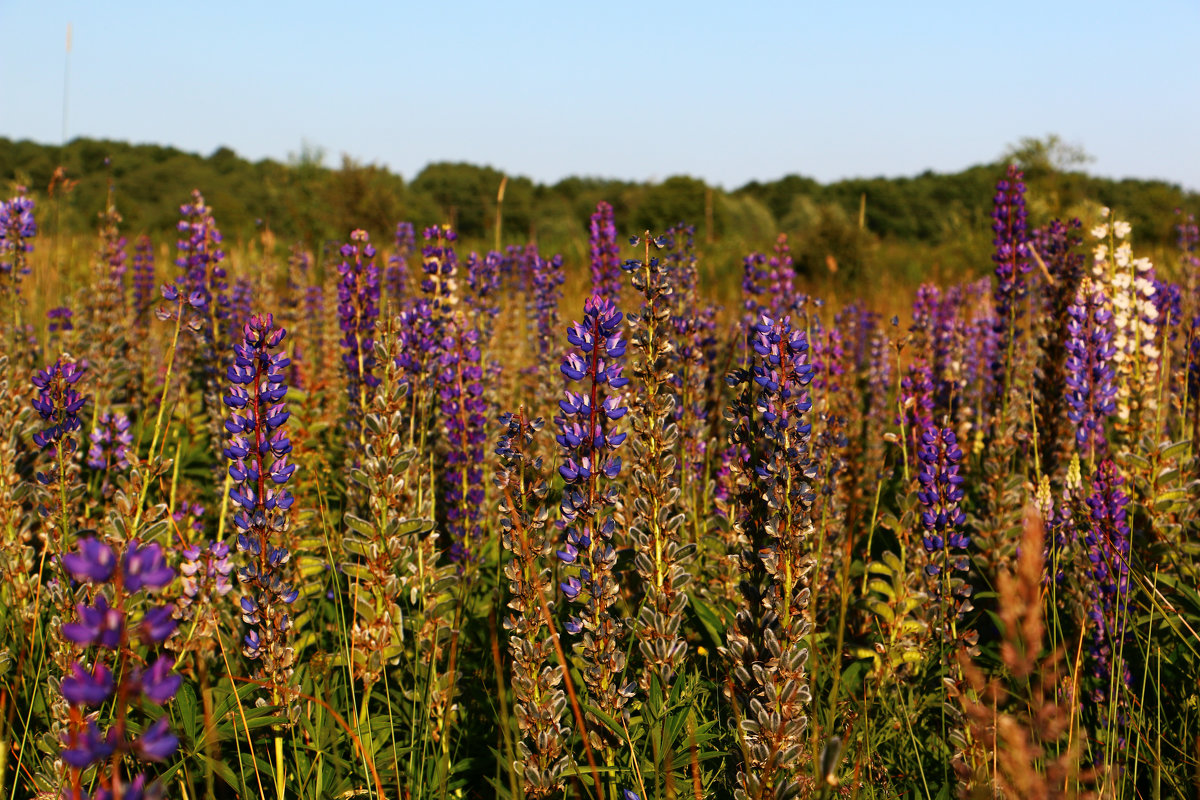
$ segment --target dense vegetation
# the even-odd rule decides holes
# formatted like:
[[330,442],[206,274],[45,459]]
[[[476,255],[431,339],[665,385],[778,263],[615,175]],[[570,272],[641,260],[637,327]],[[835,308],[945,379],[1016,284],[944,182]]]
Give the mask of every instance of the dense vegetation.
[[[571,180],[550,188],[509,180],[499,227],[491,203],[502,176],[466,166],[431,166],[408,186],[378,168],[246,165],[227,152],[204,160],[165,150],[72,143],[102,169],[59,172],[32,157],[10,168],[33,188],[0,202],[0,654],[0,794],[13,798],[594,798],[1176,797],[1200,794],[1200,453],[1200,231],[1192,217],[1145,197],[1188,199],[1163,184],[1128,185],[1150,232],[1075,191],[1122,186],[1052,169],[1028,186],[1017,166],[823,188],[797,178],[720,195],[685,177],[651,187]],[[887,313],[855,296],[889,251],[915,261],[927,280],[887,299]],[[241,241],[221,235],[222,208],[198,189],[165,199],[179,174],[220,188]],[[639,224],[715,208],[713,242],[677,221],[652,232]],[[566,257],[519,237],[560,221]],[[962,260],[940,271],[921,259],[953,253]],[[856,279],[841,245],[865,254]],[[386,215],[424,213],[425,230]],[[1085,219],[1049,219],[1066,204]],[[442,215],[474,229],[462,238]],[[160,153],[158,167],[130,154]]]
[[[954,174],[925,173],[909,178],[848,179],[825,185],[795,174],[767,183],[753,182],[728,193],[689,176],[673,176],[655,184],[572,176],[548,186],[514,175],[505,182],[502,216],[506,244],[535,240],[545,249],[581,259],[586,255],[587,220],[599,201],[609,202],[630,230],[663,230],[686,219],[711,253],[730,263],[781,232],[790,235],[798,274],[815,279],[835,264],[841,285],[855,287],[867,273],[898,273],[906,283],[920,282],[935,264],[946,276],[959,278],[984,274],[991,237],[989,216],[996,164],[986,164]],[[285,164],[269,160],[250,163],[223,146],[205,158],[168,147],[80,138],[60,147],[0,138],[0,177],[44,194],[60,166],[75,184],[55,213],[62,234],[90,233],[96,209],[103,206],[109,180],[115,183],[127,229],[161,238],[174,228],[173,206],[197,185],[221,212],[229,242],[249,241],[266,225],[282,241],[298,241],[314,252],[341,241],[349,230],[362,227],[377,241],[387,238],[398,219],[440,219],[451,223],[465,240],[493,245],[498,193],[504,176],[498,169],[462,163],[431,163],[409,182],[383,168],[343,157],[339,166],[327,167],[323,152],[308,147]],[[1200,212],[1200,198],[1172,184],[1150,180],[1111,180],[1076,171],[1084,159],[1053,137],[1024,140],[1012,148],[1032,189],[1034,222],[1085,215],[1101,205],[1120,209],[1137,229],[1143,245],[1159,253],[1173,243],[1172,213],[1177,207]]]

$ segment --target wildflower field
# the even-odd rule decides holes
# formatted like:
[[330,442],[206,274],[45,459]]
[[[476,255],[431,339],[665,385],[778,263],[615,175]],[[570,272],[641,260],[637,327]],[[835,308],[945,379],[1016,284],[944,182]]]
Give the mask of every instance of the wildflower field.
[[[1185,212],[1172,217],[1179,245],[1153,264],[1117,204],[1081,220],[1027,220],[1024,176],[1013,166],[995,175],[989,277],[951,285],[923,284],[884,311],[822,297],[796,271],[786,235],[733,263],[710,264],[688,221],[662,231],[625,231],[606,202],[590,217],[590,257],[565,259],[531,243],[472,253],[440,219],[399,222],[385,243],[357,229],[322,254],[263,235],[254,247],[223,248],[220,214],[199,191],[182,198],[173,248],[124,227],[111,187],[93,240],[49,258],[53,201],[19,189],[0,205],[0,749],[0,798],[304,798],[635,798],[1200,797],[1200,551],[1195,438],[1200,419],[1200,230]],[[703,282],[714,272],[741,274],[741,294]]]

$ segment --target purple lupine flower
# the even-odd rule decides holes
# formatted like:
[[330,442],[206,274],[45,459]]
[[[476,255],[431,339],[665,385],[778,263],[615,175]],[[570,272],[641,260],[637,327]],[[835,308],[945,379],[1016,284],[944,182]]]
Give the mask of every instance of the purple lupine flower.
[[483,371],[480,365],[479,331],[458,314],[450,320],[439,351],[437,384],[448,449],[446,461],[447,471],[444,500],[447,528],[451,538],[451,557],[457,561],[471,561],[482,533],[479,522],[484,504],[483,471],[488,405],[484,397]]
[[763,304],[760,299],[767,291],[766,283],[768,278],[768,273],[766,268],[767,258],[762,253],[752,252],[743,259],[743,270],[742,289],[743,317],[747,328],[753,326],[762,314],[767,312],[768,306]]
[[811,344],[813,375],[812,387],[827,399],[837,394],[843,389],[842,380],[846,372],[845,353],[841,331],[837,327],[825,328],[821,325],[820,320],[814,317],[811,324]]
[[399,314],[399,335],[401,342],[396,360],[400,381],[408,386],[410,396],[416,396],[418,388],[423,390],[432,384],[440,343],[433,319],[433,307],[427,299],[420,297],[409,300]]
[[155,762],[162,761],[174,753],[178,746],[178,739],[169,730],[169,720],[165,715],[150,726],[136,742],[134,748],[140,758],[146,761]]
[[934,385],[934,407],[939,412],[952,416],[956,414],[965,385],[963,378],[962,351],[966,338],[966,326],[964,310],[965,294],[962,285],[954,285],[944,291],[934,311],[929,344],[931,373]]
[[[189,504],[184,501],[172,514],[172,519],[180,529],[188,528],[197,534],[202,534],[204,530],[203,518],[206,510],[202,504],[196,503]],[[187,541],[187,537],[180,535],[180,540]]]
[[672,286],[672,295],[691,301],[695,299],[698,278],[697,257],[695,249],[695,227],[681,222],[666,230],[661,239],[663,252],[661,259]]
[[386,272],[386,285],[388,302],[392,306],[396,306],[405,295],[407,289],[409,270],[408,261],[415,249],[415,231],[412,222],[402,221],[397,224],[394,237],[395,247],[393,254],[389,257]]
[[866,375],[867,397],[867,420],[877,419],[877,415],[882,413],[890,395],[892,375],[892,364],[890,356],[890,338],[885,327],[879,324],[871,334]]
[[499,312],[500,267],[503,257],[498,252],[490,251],[482,258],[472,251],[467,260],[467,281],[469,292],[465,296],[466,305],[476,313],[485,340],[490,340],[496,317]]
[[997,361],[992,365],[997,392],[1005,392],[1009,387],[1015,352],[1020,336],[1019,322],[1024,313],[1022,306],[1027,290],[1025,277],[1032,267],[1027,227],[1023,173],[1014,165],[1009,165],[1006,177],[998,182],[993,207],[994,252],[992,257],[997,279],[994,295],[996,314],[995,326],[998,338]]
[[1177,333],[1176,329],[1183,314],[1182,307],[1184,290],[1179,284],[1156,278],[1153,281],[1154,290],[1152,300],[1156,313],[1151,322],[1152,326],[1155,330],[1155,335],[1160,339],[1160,351],[1166,343],[1175,341]]
[[102,735],[94,721],[89,721],[85,729],[73,735],[69,734],[61,755],[65,762],[76,769],[82,770],[94,764],[102,763],[108,760],[116,749],[114,737]]
[[422,264],[423,276],[421,283],[422,292],[429,301],[435,320],[439,320],[452,311],[455,299],[456,277],[458,262],[456,252],[453,245],[457,238],[456,232],[448,225],[429,227],[422,232],[426,243],[422,249],[423,260]]
[[910,463],[915,463],[925,431],[933,426],[933,395],[934,387],[931,368],[924,359],[917,359],[908,365],[908,373],[901,381],[901,399],[904,412],[902,420],[908,442],[908,454]]
[[997,362],[998,340],[995,317],[991,309],[992,281],[988,278],[983,278],[965,285],[962,306],[965,319],[962,326],[965,343],[961,374],[962,384],[972,396],[963,403],[979,409],[991,401],[997,392],[992,365]]
[[188,298],[189,305],[197,311],[198,332],[204,345],[215,350],[220,332],[219,328],[228,317],[230,301],[227,295],[228,288],[226,271],[223,265],[225,254],[221,247],[223,237],[217,227],[210,208],[199,191],[192,192],[192,203],[180,206],[181,219],[177,226],[180,236],[177,242],[179,254],[174,263],[183,273],[175,280],[180,292]]
[[[1122,655],[1127,637],[1125,626],[1129,588],[1130,529],[1127,517],[1128,496],[1122,488],[1124,480],[1113,463],[1105,459],[1097,468],[1092,481],[1092,494],[1087,498],[1090,520],[1084,538],[1089,564],[1087,576],[1090,580],[1090,606],[1088,614],[1092,624],[1092,641],[1090,652],[1096,684],[1091,696],[1101,716],[1103,726],[1115,728],[1117,742],[1123,742],[1124,695],[1133,680],[1128,664]],[[1116,694],[1117,720],[1109,719],[1109,705]]]
[[79,365],[59,359],[53,365],[35,373],[32,382],[39,390],[39,395],[31,403],[43,420],[51,423],[49,427],[34,434],[33,441],[42,450],[63,440],[67,455],[75,451],[74,439],[66,435],[80,429],[79,413],[87,399],[76,391],[74,387],[84,373]]
[[162,705],[174,697],[182,681],[181,676],[174,672],[175,660],[171,655],[160,655],[147,670],[135,672],[134,678],[139,681],[144,695],[154,703]]
[[562,255],[556,255],[547,260],[534,253],[531,265],[531,276],[534,300],[533,307],[535,317],[537,366],[540,375],[549,372],[551,363],[556,360],[555,345],[559,323],[558,308],[564,280]]
[[767,294],[770,301],[768,314],[774,319],[780,319],[792,313],[796,303],[795,279],[796,274],[786,233],[780,233],[777,238],[773,254],[767,261]]
[[930,427],[925,429],[920,438],[918,482],[918,498],[922,507],[920,520],[923,531],[923,543],[930,560],[924,569],[929,576],[938,576],[946,567],[959,571],[968,571],[969,565],[967,557],[961,554],[969,545],[969,539],[962,529],[965,522],[965,515],[959,504],[964,496],[963,477],[958,473],[963,454],[953,429]]
[[230,577],[233,570],[233,565],[229,557],[230,551],[229,545],[224,542],[210,541],[205,547],[194,543],[184,548],[181,552],[183,560],[179,568],[183,590],[183,598],[181,602],[186,605],[201,596],[222,597],[228,594],[232,588]]
[[1035,229],[1030,238],[1030,245],[1040,256],[1053,280],[1056,287],[1062,287],[1073,294],[1083,274],[1084,256],[1076,250],[1081,243],[1082,223],[1077,217],[1065,222],[1056,218],[1046,225]]
[[117,559],[110,546],[92,537],[80,540],[78,551],[65,554],[62,558],[63,567],[79,582],[106,583],[112,575],[117,565]]
[[378,269],[374,261],[376,252],[365,230],[354,230],[351,235],[351,241],[343,245],[340,252],[343,259],[338,268],[341,278],[338,288],[338,306],[339,324],[343,337],[340,343],[344,350],[342,358],[347,377],[347,384],[350,400],[350,424],[357,429],[360,425],[359,419],[365,412],[378,378],[375,374],[374,336],[379,312],[380,289]]
[[1104,422],[1116,412],[1116,383],[1112,361],[1116,351],[1113,345],[1112,314],[1102,287],[1094,287],[1086,278],[1068,309],[1065,374],[1067,390],[1068,417],[1076,426],[1076,442],[1082,454],[1091,462],[1106,455],[1108,445]]
[[9,200],[0,202],[0,274],[3,278],[5,292],[10,288],[14,293],[19,291],[18,287],[21,278],[30,272],[27,256],[34,249],[31,240],[37,235],[37,226],[34,214],[34,201],[26,195],[24,187],[18,187],[16,195]]
[[68,306],[58,306],[47,310],[46,315],[48,322],[48,331],[52,334],[58,332],[64,332],[74,330],[74,326],[72,320],[73,316],[73,312]]
[[145,587],[156,589],[162,589],[174,579],[174,572],[166,563],[161,546],[157,542],[142,546],[135,540],[130,541],[121,563],[125,591],[136,592]]
[[124,412],[106,412],[101,414],[90,436],[91,446],[88,451],[87,464],[93,469],[101,471],[115,470],[122,471],[130,466],[129,452],[133,444],[130,419]]
[[849,363],[857,372],[869,366],[873,337],[879,326],[879,314],[871,310],[861,301],[855,300],[845,306],[834,316],[834,327],[842,332],[843,339],[849,349]]
[[941,288],[936,284],[927,282],[920,285],[916,292],[912,306],[912,323],[909,329],[913,336],[913,342],[916,349],[921,354],[930,356],[932,352],[935,322],[939,315],[939,308],[941,304]]
[[100,264],[108,267],[107,281],[112,288],[119,306],[123,308],[126,301],[126,280],[128,255],[127,250],[127,239],[120,234],[119,227],[122,219],[113,202],[113,189],[110,182],[108,200],[105,210],[99,215],[102,222],[100,230],[101,244],[99,254]]
[[[161,654],[148,669],[136,668],[133,631],[149,646],[161,646],[175,629],[169,606],[149,606],[136,626],[128,624],[126,606],[131,594],[164,589],[174,579],[174,571],[167,566],[158,543],[142,544],[136,539],[130,540],[119,558],[109,545],[91,537],[81,539],[77,550],[62,557],[63,565],[75,579],[95,585],[112,583],[111,604],[105,593],[96,592],[94,605],[76,605],[77,620],[62,624],[63,637],[83,648],[97,647],[90,669],[78,660],[70,665],[70,675],[62,680],[60,689],[66,702],[78,708],[108,708],[113,700],[122,707],[110,709],[113,724],[103,733],[98,719],[73,712],[71,724],[63,735],[62,759],[77,771],[106,762],[117,753],[135,755],[145,761],[163,761],[175,752],[179,740],[170,732],[168,715],[163,715],[148,726],[140,738],[133,739],[125,726],[129,711],[140,697],[162,707],[171,700],[181,684],[181,677],[174,672],[174,658]],[[101,766],[100,785],[110,786],[121,778],[115,774],[105,774]],[[111,659],[111,669],[101,659]]]
[[[729,373],[727,383],[742,388],[730,405],[730,444],[745,447],[750,457],[742,462],[738,490],[741,519],[732,520],[750,545],[739,560],[747,579],[743,585],[747,605],[741,606],[729,634],[727,651],[735,663],[733,689],[754,727],[746,727],[746,760],[737,775],[737,792],[756,792],[755,787],[770,786],[779,795],[795,795],[811,697],[805,667],[810,626],[808,614],[813,495],[810,483],[817,473],[811,452],[811,425],[807,420],[813,404],[808,389],[813,375],[806,332],[789,318],[777,321],[763,314],[751,329],[752,353],[748,364]],[[765,613],[756,621],[749,605],[755,602]]]
[[148,311],[154,295],[155,277],[155,262],[153,246],[148,236],[142,234],[135,244],[133,260],[133,308],[136,319],[143,321],[144,314]]
[[294,662],[294,651],[286,644],[291,623],[288,608],[299,595],[288,583],[285,568],[291,553],[273,543],[276,536],[286,531],[293,498],[285,486],[296,469],[287,459],[292,449],[285,426],[289,416],[284,400],[287,390],[284,372],[291,362],[279,348],[286,334],[282,328],[275,328],[272,315],[254,315],[243,327],[243,341],[234,347],[234,363],[229,369],[230,390],[223,403],[231,410],[225,426],[230,435],[223,455],[230,461],[229,474],[234,482],[229,496],[235,509],[233,521],[237,531],[238,550],[247,555],[248,563],[237,572],[244,589],[241,605],[243,621],[251,627],[244,640],[244,653],[249,659],[262,661],[261,673],[270,685],[273,703],[284,703],[289,697],[288,685]]
[[614,302],[619,301],[621,286],[621,262],[613,209],[607,202],[600,202],[590,219],[589,226],[589,242],[591,254],[592,284],[592,294],[609,298]]
[[[581,393],[568,389],[561,403],[560,432],[556,438],[564,453],[559,472],[565,483],[560,507],[566,535],[557,556],[570,572],[560,586],[566,598],[582,607],[564,625],[570,634],[583,634],[584,677],[594,702],[616,717],[633,691],[632,684],[624,687],[617,685],[626,661],[618,639],[618,624],[608,611],[619,596],[614,570],[617,554],[611,543],[616,524],[610,513],[618,500],[616,481],[622,461],[615,453],[627,436],[614,430],[614,423],[626,414],[619,390],[629,382],[621,373],[626,344],[620,330],[622,315],[610,298],[593,294],[585,303],[583,320],[568,328],[567,338],[572,347],[560,367],[569,384],[581,384]],[[601,742],[598,724],[592,730],[595,745]]]
[[96,664],[90,672],[76,661],[71,665],[72,674],[61,682],[61,691],[64,697],[70,704],[85,707],[99,707],[111,696],[115,686],[112,672],[102,664]]
[[253,306],[253,287],[249,279],[245,277],[238,277],[233,284],[230,296],[229,323],[230,334],[234,342],[237,342],[238,333],[252,314]]
[[1189,336],[1189,345],[1187,353],[1187,385],[1189,398],[1196,398],[1200,392],[1200,314],[1192,317]]

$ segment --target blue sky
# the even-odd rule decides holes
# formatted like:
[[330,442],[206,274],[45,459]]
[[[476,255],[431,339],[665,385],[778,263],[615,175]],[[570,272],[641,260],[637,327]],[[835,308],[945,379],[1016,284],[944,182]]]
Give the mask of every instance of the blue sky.
[[56,143],[62,136],[65,35],[72,23],[66,134],[168,144],[207,154],[224,144],[249,157],[285,159],[306,141],[324,149],[334,164],[344,152],[361,161],[385,164],[410,178],[432,160],[465,160],[550,182],[571,174],[644,180],[688,173],[728,187],[798,172],[824,181],[845,177],[951,171],[997,158],[1018,137],[1056,133],[1095,156],[1089,170],[1101,175],[1163,178],[1200,190],[1200,3],[1193,0],[1150,2],[781,2],[412,2],[77,2],[0,0],[0,135]]

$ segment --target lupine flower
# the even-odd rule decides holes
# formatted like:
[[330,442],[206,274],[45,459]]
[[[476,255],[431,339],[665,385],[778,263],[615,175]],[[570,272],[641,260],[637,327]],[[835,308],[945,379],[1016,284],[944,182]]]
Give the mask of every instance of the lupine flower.
[[959,505],[964,496],[963,477],[958,473],[963,454],[953,429],[930,427],[922,432],[918,456],[920,466],[917,477],[919,485],[918,498],[922,507],[920,520],[923,531],[923,543],[930,560],[925,570],[929,576],[939,576],[946,567],[963,572],[969,569],[969,562],[964,555],[951,555],[953,551],[964,551],[969,545],[969,539],[962,530],[966,516]]
[[[77,550],[63,556],[62,565],[74,579],[96,585],[112,583],[112,604],[103,593],[97,593],[93,605],[76,605],[77,620],[61,625],[62,636],[82,648],[98,648],[90,668],[79,661],[72,662],[69,675],[61,682],[61,692],[66,702],[80,709],[110,708],[113,724],[103,733],[97,718],[73,713],[71,726],[63,736],[62,759],[74,769],[72,797],[81,796],[79,771],[111,761],[116,753],[133,755],[144,761],[163,761],[175,752],[179,740],[170,732],[168,716],[162,715],[134,739],[127,730],[128,707],[141,697],[160,707],[171,701],[181,684],[181,677],[174,672],[174,658],[161,654],[145,668],[135,666],[134,649],[137,639],[151,647],[161,646],[175,629],[169,607],[150,606],[135,625],[130,623],[125,607],[132,594],[162,590],[174,580],[174,571],[167,565],[161,549],[157,543],[143,545],[136,539],[130,541],[120,559],[109,545],[91,537],[82,539]],[[143,790],[146,778],[137,775],[128,785],[118,772],[107,773],[101,766],[99,795],[120,788]],[[123,797],[138,796],[125,791]]]
[[[1090,511],[1090,521],[1084,540],[1089,563],[1090,595],[1089,615],[1092,625],[1092,641],[1090,652],[1096,684],[1091,696],[1099,711],[1103,727],[1116,734],[1108,738],[1109,749],[1119,752],[1124,741],[1123,724],[1126,692],[1133,679],[1123,654],[1127,639],[1125,627],[1129,586],[1131,533],[1127,517],[1128,496],[1122,488],[1124,481],[1113,462],[1105,460],[1098,466],[1092,482],[1092,492],[1086,501]],[[1109,712],[1110,704],[1117,708],[1117,718],[1113,720]]]
[[486,440],[487,403],[484,396],[478,329],[468,324],[461,314],[456,314],[450,321],[439,351],[437,382],[438,392],[448,447],[444,505],[448,529],[451,539],[451,555],[454,560],[471,560],[482,532],[479,521],[484,503],[483,474],[483,445]]
[[73,313],[69,307],[65,306],[57,306],[49,309],[46,314],[48,322],[48,331],[52,334],[58,332],[64,332],[74,330],[74,326],[72,321]]
[[214,639],[221,623],[220,609],[222,601],[233,589],[231,578],[234,569],[229,546],[226,542],[210,541],[206,543],[194,543],[183,548],[180,553],[182,560],[179,567],[183,592],[174,611],[174,617],[190,630],[189,643],[197,649],[212,649],[215,645]]
[[129,450],[133,444],[130,422],[127,415],[122,412],[105,412],[98,418],[96,426],[90,434],[91,446],[88,453],[87,463],[92,469],[104,471],[111,470],[124,471],[129,465]]
[[767,291],[768,272],[766,268],[767,258],[762,253],[755,252],[746,256],[743,261],[742,298],[745,324],[749,327],[763,314],[767,312],[768,306],[763,304],[760,299]]
[[785,232],[777,236],[773,254],[767,262],[767,292],[770,302],[768,314],[776,320],[793,312],[796,302],[795,279],[796,275],[793,261]]
[[636,383],[631,403],[631,424],[639,436],[633,449],[633,488],[642,501],[633,506],[630,535],[636,551],[634,562],[646,596],[633,627],[644,662],[640,685],[648,698],[655,698],[654,683],[666,695],[687,653],[687,643],[680,634],[691,576],[683,565],[689,556],[681,539],[680,526],[669,523],[678,512],[677,475],[671,460],[678,436],[678,426],[673,423],[675,399],[670,380],[673,365],[671,338],[672,285],[663,262],[650,255],[650,245],[661,247],[666,241],[646,239],[644,259],[626,261],[622,267],[631,274],[631,285],[644,298],[640,311],[628,317],[635,354],[632,371]]
[[924,359],[917,359],[908,365],[908,373],[901,381],[901,402],[904,413],[900,421],[904,424],[905,432],[908,442],[908,455],[911,463],[915,463],[923,433],[933,425],[934,387],[931,368]]
[[148,236],[142,235],[138,239],[135,245],[133,260],[133,310],[137,319],[142,320],[143,316],[149,308],[154,294],[155,278],[155,266],[153,246]]
[[238,333],[251,314],[253,307],[253,287],[249,279],[243,276],[238,278],[234,282],[230,296],[229,325],[231,335],[236,343]]
[[767,790],[781,796],[798,792],[810,693],[806,674],[809,584],[812,493],[809,481],[816,474],[809,448],[811,427],[805,418],[813,406],[807,388],[812,379],[806,335],[787,319],[778,322],[764,315],[751,329],[753,361],[729,374],[728,382],[742,390],[730,408],[732,445],[746,447],[751,456],[744,464],[740,500],[747,504],[735,521],[746,545],[740,557],[744,574],[744,602],[740,605],[725,654],[731,662],[739,701],[747,712],[745,730],[747,760],[737,774],[738,791],[757,797]]
[[213,598],[227,595],[232,588],[229,576],[232,572],[233,567],[229,557],[230,549],[227,543],[213,541],[202,547],[198,544],[193,544],[183,549],[181,553],[184,559],[180,567],[181,581],[185,605],[207,591]]
[[285,566],[292,555],[274,541],[286,531],[293,498],[286,486],[296,467],[287,460],[292,448],[284,426],[290,416],[283,401],[287,391],[284,373],[290,362],[282,352],[275,352],[284,339],[285,330],[274,327],[272,315],[255,315],[243,326],[243,341],[234,347],[234,364],[229,368],[230,392],[223,400],[231,411],[226,427],[230,435],[224,454],[230,461],[229,474],[235,483],[230,490],[239,551],[246,554],[248,563],[237,572],[245,592],[241,600],[243,621],[251,627],[244,639],[244,655],[261,663],[260,673],[270,684],[273,703],[280,704],[290,700],[289,682],[295,658],[287,637],[292,623],[288,609],[299,593],[289,585]]
[[188,298],[188,304],[198,312],[198,330],[205,345],[215,349],[219,334],[219,327],[228,316],[230,302],[227,292],[228,288],[226,271],[223,265],[225,254],[221,247],[223,238],[215,223],[211,208],[207,206],[199,191],[193,191],[193,202],[179,207],[182,218],[178,225],[180,237],[177,243],[179,254],[174,263],[183,271],[176,281],[180,291]]
[[1075,439],[1080,451],[1092,462],[1105,455],[1108,446],[1104,423],[1114,412],[1116,391],[1112,361],[1116,351],[1113,346],[1112,315],[1103,292],[1085,278],[1068,310],[1065,379],[1067,390],[1068,417],[1076,427]]
[[1036,421],[1040,441],[1047,444],[1039,447],[1045,471],[1054,472],[1058,463],[1060,431],[1066,397],[1063,379],[1069,355],[1067,351],[1068,326],[1063,324],[1069,317],[1069,309],[1075,299],[1083,271],[1084,257],[1080,251],[1082,223],[1076,218],[1066,222],[1056,219],[1032,233],[1030,246],[1045,265],[1049,278],[1042,286],[1039,293],[1041,305],[1033,311],[1037,317],[1032,323],[1038,334],[1038,360],[1034,373],[1034,391],[1037,398]]
[[338,306],[339,324],[343,337],[340,343],[344,350],[342,358],[345,367],[350,403],[351,424],[358,427],[358,420],[365,411],[372,392],[378,381],[375,375],[374,337],[379,311],[380,290],[378,270],[374,262],[376,252],[365,230],[355,230],[351,235],[351,241],[341,247],[342,261],[338,268],[341,277],[338,288]]
[[665,271],[671,282],[673,295],[678,298],[685,298],[690,301],[695,300],[698,276],[697,259],[695,248],[695,226],[680,222],[666,231],[660,239],[663,245],[661,259],[665,266]]
[[34,374],[33,383],[39,390],[39,395],[31,403],[43,420],[50,423],[49,427],[33,435],[33,441],[39,448],[44,449],[64,440],[67,454],[74,451],[75,441],[66,435],[80,429],[79,413],[87,400],[73,388],[83,375],[83,369],[76,364],[59,359],[53,365]]
[[389,257],[386,272],[386,286],[389,305],[395,306],[405,296],[408,280],[408,261],[415,249],[415,231],[412,222],[401,221],[397,224],[394,237],[395,247],[393,254]]
[[[1123,424],[1136,417],[1135,424],[1144,422],[1142,412],[1152,410],[1156,405],[1161,349],[1158,342],[1159,313],[1154,296],[1157,290],[1157,282],[1153,263],[1147,258],[1134,258],[1131,244],[1126,237],[1130,234],[1129,222],[1113,219],[1094,228],[1092,232],[1100,240],[1093,250],[1093,275],[1098,285],[1103,287],[1111,305],[1114,335],[1112,340],[1114,369],[1116,374],[1116,415]],[[1109,219],[1108,209],[1104,209],[1104,217]]]
[[605,202],[600,202],[590,219],[589,228],[589,241],[591,253],[592,285],[592,294],[609,298],[614,302],[619,300],[621,284],[621,262],[612,206]]
[[523,733],[517,747],[520,758],[514,763],[528,797],[549,797],[561,792],[572,761],[567,745],[570,729],[561,721],[567,702],[562,686],[562,667],[553,664],[555,632],[547,635],[544,607],[552,595],[552,582],[544,560],[554,551],[554,543],[546,533],[545,503],[548,490],[541,458],[532,454],[534,439],[543,427],[542,419],[527,420],[522,413],[501,416],[502,432],[495,448],[500,464],[494,479],[500,494],[500,534],[502,546],[513,555],[505,570],[511,597],[503,624],[507,633],[512,660],[511,673],[517,728]]
[[433,308],[426,298],[415,298],[408,301],[399,314],[398,334],[402,343],[396,359],[396,365],[400,370],[400,381],[406,385],[413,401],[417,402],[424,389],[432,385],[440,344],[433,318]]
[[467,263],[467,282],[469,291],[465,299],[469,308],[479,313],[485,329],[485,337],[490,339],[490,330],[499,311],[500,266],[503,258],[499,253],[492,251],[481,257],[474,252],[469,255]]
[[1177,234],[1177,242],[1180,258],[1181,272],[1186,278],[1190,301],[1194,303],[1196,299],[1196,292],[1200,288],[1197,284],[1197,279],[1200,275],[1200,227],[1197,223],[1194,215],[1190,213],[1184,214],[1181,209],[1176,209],[1175,213],[1179,219],[1175,227]]
[[0,202],[0,274],[5,291],[17,292],[20,280],[25,275],[29,274],[27,256],[33,249],[32,239],[37,235],[37,225],[34,216],[34,201],[26,195],[23,187],[19,187],[17,195],[6,201]]
[[543,392],[549,389],[547,384],[552,364],[556,361],[555,344],[559,324],[558,307],[562,292],[561,287],[564,281],[562,255],[556,255],[547,260],[535,254],[531,264],[531,275],[534,300],[533,305],[536,333],[537,369],[544,379],[540,388]]
[[994,294],[996,314],[995,324],[998,341],[997,361],[992,365],[996,389],[1003,392],[1008,390],[1021,331],[1020,321],[1024,314],[1022,304],[1027,293],[1026,276],[1032,267],[1025,208],[1023,173],[1014,165],[1009,165],[1006,177],[998,182],[993,203],[993,260],[997,279]]
[[456,275],[458,263],[454,243],[457,239],[457,234],[449,225],[426,228],[422,233],[426,243],[422,249],[423,260],[422,264],[423,272],[421,287],[424,294],[429,301],[435,320],[439,320],[451,312],[456,301]]
[[[614,423],[627,413],[618,391],[629,382],[621,373],[626,344],[620,332],[621,313],[609,298],[594,294],[584,303],[584,318],[568,328],[567,339],[573,347],[560,367],[570,384],[581,383],[581,393],[568,389],[559,404],[562,414],[557,440],[564,452],[559,472],[565,483],[561,506],[566,538],[557,556],[570,572],[560,586],[567,599],[581,607],[566,623],[567,632],[583,635],[584,677],[593,702],[617,718],[633,692],[632,686],[617,685],[626,663],[620,640],[620,624],[609,612],[619,593],[614,571],[617,554],[611,543],[616,524],[609,512],[618,500],[615,480],[621,469],[621,458],[614,453],[627,436],[614,431]],[[611,735],[601,735],[599,721],[592,718],[589,733],[593,746],[599,748],[611,741]]]
[[120,235],[119,225],[122,221],[122,217],[116,208],[112,198],[113,191],[110,183],[108,202],[104,211],[99,215],[102,222],[100,233],[101,242],[98,257],[100,264],[107,267],[108,273],[105,277],[117,294],[120,306],[124,307],[126,300],[125,276],[127,271],[127,239]]

